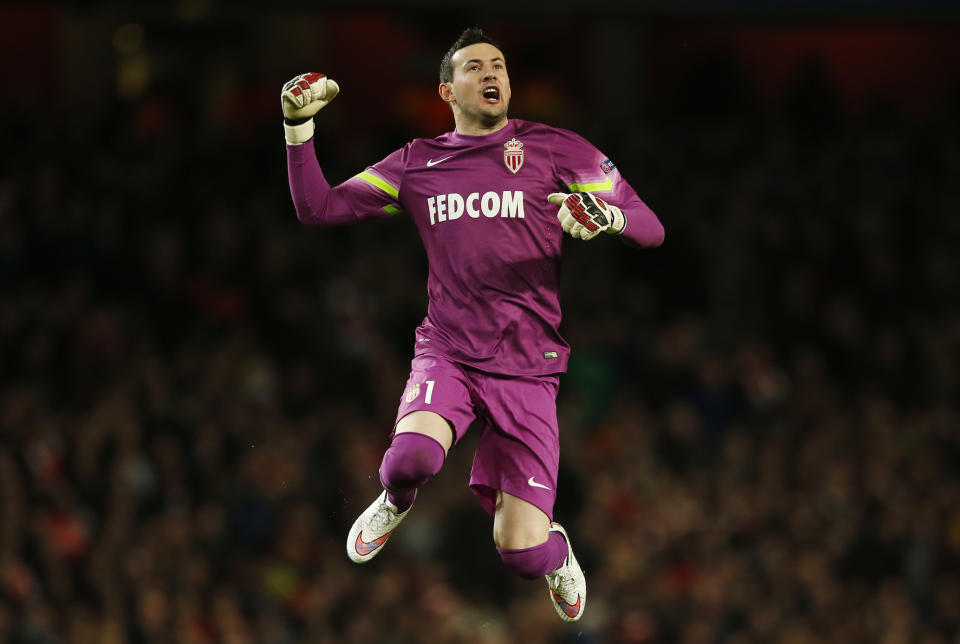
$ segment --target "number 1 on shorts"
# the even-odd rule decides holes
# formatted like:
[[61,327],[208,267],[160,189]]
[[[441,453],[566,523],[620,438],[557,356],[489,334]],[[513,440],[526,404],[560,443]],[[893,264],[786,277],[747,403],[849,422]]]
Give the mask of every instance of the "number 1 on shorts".
[[424,400],[425,404],[431,404],[432,397],[432,393],[434,388],[435,380],[425,380],[427,386],[425,395]]

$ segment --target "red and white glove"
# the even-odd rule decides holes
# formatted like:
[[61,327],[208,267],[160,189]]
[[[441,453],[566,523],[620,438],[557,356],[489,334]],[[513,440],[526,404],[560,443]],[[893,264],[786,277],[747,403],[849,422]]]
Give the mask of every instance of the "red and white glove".
[[584,240],[590,240],[601,232],[617,235],[622,233],[626,224],[625,218],[620,208],[606,202],[600,198],[586,192],[571,193],[553,193],[548,196],[548,202],[561,206],[557,216],[564,231],[573,237]]
[[284,126],[287,143],[298,144],[306,142],[313,136],[314,130],[313,116],[335,98],[340,89],[336,82],[320,73],[308,73],[297,76],[283,85],[281,96],[281,101],[284,117]]

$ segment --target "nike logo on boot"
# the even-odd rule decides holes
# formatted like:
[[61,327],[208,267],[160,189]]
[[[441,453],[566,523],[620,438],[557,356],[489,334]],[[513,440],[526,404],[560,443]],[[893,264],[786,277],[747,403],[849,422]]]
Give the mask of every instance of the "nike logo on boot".
[[380,537],[369,542],[364,541],[362,538],[362,532],[356,536],[355,548],[358,554],[365,556],[380,547],[390,536],[392,532],[387,533]]

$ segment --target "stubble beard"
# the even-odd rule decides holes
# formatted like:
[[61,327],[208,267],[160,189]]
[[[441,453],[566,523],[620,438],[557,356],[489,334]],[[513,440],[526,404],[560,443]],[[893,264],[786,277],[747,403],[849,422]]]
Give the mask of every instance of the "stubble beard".
[[473,115],[474,118],[478,124],[485,128],[491,128],[497,125],[506,119],[508,104],[504,102],[501,109],[497,110],[495,113],[478,108]]

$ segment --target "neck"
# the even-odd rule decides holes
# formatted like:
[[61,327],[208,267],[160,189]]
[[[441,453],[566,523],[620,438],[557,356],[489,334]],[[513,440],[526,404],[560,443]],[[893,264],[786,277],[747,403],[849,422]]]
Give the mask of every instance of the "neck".
[[509,121],[505,115],[493,124],[480,123],[472,119],[455,118],[455,131],[461,134],[475,136],[480,136],[493,133],[505,128]]

